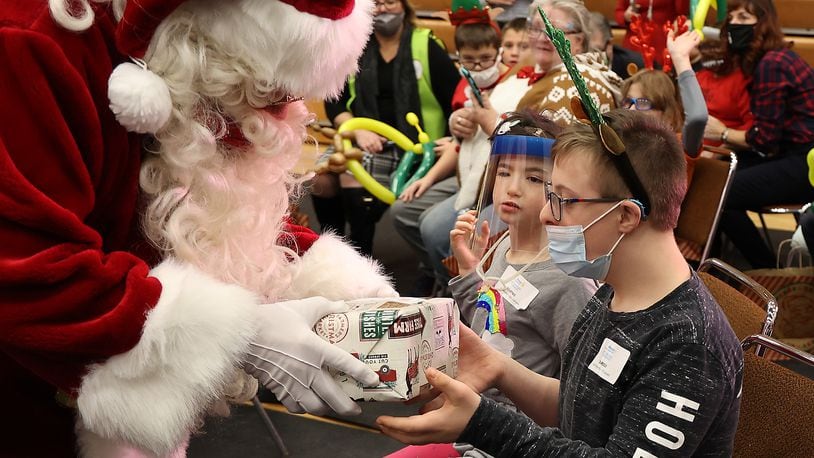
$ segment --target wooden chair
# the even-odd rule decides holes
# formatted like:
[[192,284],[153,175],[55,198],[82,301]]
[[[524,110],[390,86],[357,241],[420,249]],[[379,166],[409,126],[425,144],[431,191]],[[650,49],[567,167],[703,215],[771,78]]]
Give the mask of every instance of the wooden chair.
[[[778,311],[777,301],[772,294],[759,284],[735,268],[715,258],[709,258],[698,268],[698,274],[720,306],[739,340],[754,334],[760,334],[771,336]],[[747,288],[761,298],[760,305],[729,284],[734,282],[740,287]],[[712,271],[722,276],[723,280],[712,275]]]
[[814,434],[811,429],[814,424],[814,381],[747,350],[753,345],[768,348],[814,368],[814,356],[764,335],[752,335],[741,341],[744,352],[744,369],[739,422],[735,437],[734,456],[741,458],[764,457],[796,457],[811,456],[814,449]]
[[419,27],[430,29],[444,44],[448,53],[453,54],[456,52],[455,39],[455,27],[447,19],[433,18],[418,18],[415,24]]
[[446,12],[451,6],[451,0],[411,0],[410,2],[416,11],[442,11]]
[[734,153],[727,150],[723,156],[729,158],[729,162],[703,157],[696,159],[691,183],[681,207],[681,211],[675,233],[676,238],[683,255],[688,261],[702,263],[708,257],[717,229],[721,213],[725,203],[738,162],[737,157]]

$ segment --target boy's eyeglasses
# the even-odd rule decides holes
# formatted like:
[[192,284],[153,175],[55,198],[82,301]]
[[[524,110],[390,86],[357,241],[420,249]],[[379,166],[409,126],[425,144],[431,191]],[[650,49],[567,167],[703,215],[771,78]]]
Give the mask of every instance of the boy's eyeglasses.
[[490,56],[486,56],[484,55],[477,58],[468,57],[463,57],[459,55],[459,63],[469,70],[473,70],[476,68],[485,69],[494,65],[497,59],[497,54]]
[[382,8],[386,10],[391,10],[395,9],[398,4],[400,4],[400,0],[385,0],[381,1],[376,1],[374,4],[374,9],[378,9]]
[[651,100],[645,97],[635,98],[625,97],[621,102],[621,106],[626,109],[630,109],[630,107],[635,105],[637,111],[647,111],[653,109],[653,104]]
[[564,198],[553,192],[550,182],[546,182],[545,189],[546,197],[550,207],[552,215],[557,222],[561,221],[564,205],[574,203],[605,203],[618,202],[625,199],[615,198]]

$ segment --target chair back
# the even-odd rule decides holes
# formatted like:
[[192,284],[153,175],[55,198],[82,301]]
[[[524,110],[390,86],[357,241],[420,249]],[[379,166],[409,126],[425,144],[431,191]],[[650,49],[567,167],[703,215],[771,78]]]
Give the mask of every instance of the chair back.
[[444,44],[448,53],[455,53],[456,51],[455,38],[455,26],[452,25],[449,20],[438,18],[427,18],[419,17],[416,22],[417,27],[431,29],[435,36],[441,40]]
[[729,153],[729,162],[702,157],[696,160],[691,182],[681,208],[679,219],[675,230],[675,234],[684,255],[690,261],[703,262],[708,256],[717,228],[719,221],[737,164],[737,156],[733,153]]
[[718,303],[728,320],[738,339],[741,340],[750,335],[762,332],[766,314],[759,306],[728,284],[706,272],[700,272],[699,276]]
[[[811,430],[814,423],[814,381],[785,367],[761,357],[750,351],[744,351],[744,369],[739,422],[735,437],[734,456],[746,458],[759,457],[794,457],[811,456],[814,449],[814,435]],[[777,351],[814,367],[814,356],[801,351],[765,336],[751,336],[743,341],[744,350],[754,343]]]
[[[709,258],[702,263],[698,270],[698,274],[720,306],[727,318],[737,337],[741,339],[753,334],[771,335],[778,310],[777,302],[773,295],[749,277],[733,267],[715,258]],[[760,300],[756,302],[730,284],[735,284],[740,288],[746,289],[755,294]],[[712,276],[713,271],[720,275],[724,280]]]

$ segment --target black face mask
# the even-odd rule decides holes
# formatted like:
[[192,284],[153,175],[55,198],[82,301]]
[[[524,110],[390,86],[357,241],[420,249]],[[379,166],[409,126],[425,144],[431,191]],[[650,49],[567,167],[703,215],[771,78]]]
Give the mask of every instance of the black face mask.
[[754,24],[728,24],[728,41],[730,50],[737,53],[743,52],[749,49],[754,37]]

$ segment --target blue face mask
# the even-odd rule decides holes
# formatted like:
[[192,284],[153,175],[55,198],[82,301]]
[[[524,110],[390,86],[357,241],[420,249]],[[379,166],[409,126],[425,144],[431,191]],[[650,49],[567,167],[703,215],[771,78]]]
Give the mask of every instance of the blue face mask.
[[619,206],[624,201],[620,201],[583,228],[581,225],[569,226],[558,226],[546,225],[546,230],[548,235],[550,256],[555,265],[570,276],[593,279],[599,281],[604,281],[609,269],[613,252],[621,241],[625,234],[621,235],[610,249],[608,253],[591,261],[587,260],[584,232]]

